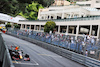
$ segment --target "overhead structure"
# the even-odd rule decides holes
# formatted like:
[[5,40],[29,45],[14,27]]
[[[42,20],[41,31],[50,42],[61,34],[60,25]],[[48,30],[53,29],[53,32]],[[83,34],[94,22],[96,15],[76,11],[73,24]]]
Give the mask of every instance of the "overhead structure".
[[20,21],[18,20],[24,20],[22,19],[17,17],[13,17],[9,15],[1,13],[0,14],[0,21],[6,22],[17,23]]

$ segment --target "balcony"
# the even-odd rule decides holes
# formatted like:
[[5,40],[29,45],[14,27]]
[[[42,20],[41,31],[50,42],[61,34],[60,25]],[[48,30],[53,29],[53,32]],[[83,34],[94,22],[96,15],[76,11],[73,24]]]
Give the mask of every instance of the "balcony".
[[100,16],[92,16],[88,17],[83,17],[71,18],[62,19],[58,19],[46,20],[19,20],[22,21],[33,21],[31,22],[35,21],[39,22],[38,21],[42,22],[51,21],[55,21],[59,22],[64,21],[62,22],[71,21],[80,21],[93,20],[100,20]]

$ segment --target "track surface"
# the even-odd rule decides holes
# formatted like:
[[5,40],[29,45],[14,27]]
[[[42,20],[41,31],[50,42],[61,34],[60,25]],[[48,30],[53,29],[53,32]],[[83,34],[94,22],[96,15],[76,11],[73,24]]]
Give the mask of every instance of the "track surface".
[[7,45],[8,46],[15,45],[20,46],[21,50],[22,48],[25,54],[26,53],[30,55],[31,61],[13,61],[13,62],[15,66],[16,67],[85,67],[75,62],[65,58],[56,54],[52,52],[42,48],[36,45],[31,43],[17,38],[9,35],[3,34],[2,35],[3,37],[5,42]]

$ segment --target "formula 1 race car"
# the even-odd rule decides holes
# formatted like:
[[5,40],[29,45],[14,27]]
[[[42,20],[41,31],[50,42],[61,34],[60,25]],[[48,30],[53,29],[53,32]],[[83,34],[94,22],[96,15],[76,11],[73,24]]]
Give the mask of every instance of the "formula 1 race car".
[[9,50],[12,60],[17,60],[18,61],[19,60],[30,61],[30,58],[28,54],[24,54],[22,49],[21,51],[19,48],[19,46],[11,46],[11,48]]

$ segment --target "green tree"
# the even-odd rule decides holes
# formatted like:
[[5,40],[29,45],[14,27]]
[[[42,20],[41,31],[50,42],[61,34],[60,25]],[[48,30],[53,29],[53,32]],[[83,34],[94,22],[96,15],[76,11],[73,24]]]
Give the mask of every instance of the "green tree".
[[0,0],[0,13],[8,14],[9,15],[14,16],[18,15],[21,11],[25,11],[26,6],[31,3],[33,2],[31,1],[38,2],[40,4],[41,4],[45,7],[50,6],[53,2],[55,0]]
[[12,24],[8,23],[6,24],[6,28],[9,27],[11,27],[11,25]]
[[65,0],[68,1],[70,2],[70,0]]
[[24,11],[25,9],[25,7],[29,2],[30,4],[32,0],[0,0],[0,13],[4,13],[12,16],[17,16],[15,15],[19,14],[20,11]]
[[27,7],[26,5],[26,8],[24,12],[21,12],[18,14],[30,20],[37,20],[38,12],[40,8],[42,8],[44,7],[40,4],[34,2],[33,1],[31,5],[30,3]]
[[47,22],[44,26],[44,32],[48,32],[48,34],[51,30],[53,32],[56,26],[56,23],[52,21],[47,21]]
[[36,1],[40,4],[41,4],[45,7],[49,7],[50,5],[54,3],[54,0],[33,0]]
[[21,27],[17,24],[14,24],[14,28],[19,28]]

